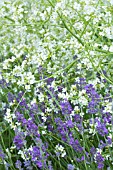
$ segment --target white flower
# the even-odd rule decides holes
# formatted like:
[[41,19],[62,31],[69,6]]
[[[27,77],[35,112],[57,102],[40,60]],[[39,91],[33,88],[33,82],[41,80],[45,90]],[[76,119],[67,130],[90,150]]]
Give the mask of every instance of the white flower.
[[111,45],[109,49],[110,52],[113,52],[113,45]]
[[38,95],[38,98],[40,102],[43,102],[44,101],[44,97],[43,93],[40,92]]
[[48,117],[42,116],[43,121],[46,122],[47,118]]
[[83,105],[87,105],[88,103],[88,99],[87,101],[86,97],[82,96],[85,94],[85,90],[81,90],[83,91],[80,91],[78,95],[79,97],[78,102]]
[[26,160],[26,157],[24,151],[20,150],[19,149],[18,154],[22,156],[20,157],[24,160]]
[[66,155],[66,151],[65,151],[63,146],[59,144],[57,146],[56,144],[55,150],[56,154],[59,153],[61,157],[64,157]]
[[112,109],[112,102],[108,103],[107,102],[103,112],[108,112],[112,113],[113,112]]
[[4,118],[8,123],[12,123],[12,119],[10,111],[11,113],[11,110],[9,109],[7,109],[6,113],[4,117]]
[[77,106],[76,106],[74,107],[74,111],[78,111],[76,112],[80,111],[79,107]]
[[84,112],[80,112],[80,116],[83,117],[84,116]]
[[28,91],[30,91],[30,85],[25,85],[25,89]]
[[101,48],[104,48],[102,49],[108,51],[108,47],[109,46],[105,45]]

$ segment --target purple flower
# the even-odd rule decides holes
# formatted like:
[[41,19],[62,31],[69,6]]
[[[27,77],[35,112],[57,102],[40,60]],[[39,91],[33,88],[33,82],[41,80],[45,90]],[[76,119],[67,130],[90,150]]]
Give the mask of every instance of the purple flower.
[[41,110],[44,114],[45,112],[45,103],[44,102],[40,102],[38,105],[39,110]]
[[18,122],[22,123],[23,126],[26,126],[27,125],[27,121],[24,117],[24,115],[19,112],[16,112],[16,118]]
[[4,78],[0,80],[0,85],[3,89],[8,87],[9,85]]
[[8,102],[13,102],[13,101],[15,97],[12,93],[8,92]]
[[74,127],[74,125],[72,121],[73,120],[68,120],[67,123],[67,127],[72,128]]
[[102,118],[105,124],[107,123],[111,123],[112,117],[112,115],[108,112],[103,113],[102,111]]
[[53,170],[52,164],[51,161],[48,161],[48,168],[49,170]]
[[16,146],[16,147],[18,150],[22,148],[23,147],[25,143],[24,136],[22,132],[17,132],[19,133],[15,136],[13,141]]
[[71,114],[72,110],[72,107],[67,99],[65,99],[65,100],[60,102],[60,104],[62,112],[63,115],[67,114]]
[[23,168],[21,168],[22,164],[20,160],[17,160],[15,164],[16,168],[20,169],[18,170],[23,170]]
[[82,132],[83,134],[84,129],[83,125],[81,124],[83,123],[77,123],[76,126],[81,134]]
[[31,161],[27,160],[24,162],[24,167],[26,167],[26,170],[33,170],[33,167],[31,165]]
[[28,107],[25,99],[22,99],[21,103],[20,101],[20,106],[23,106],[27,108]]
[[35,112],[35,114],[38,110],[38,105],[35,103],[34,102],[31,106],[30,110],[31,112]]
[[3,159],[5,158],[5,154],[3,152],[1,148],[0,151],[0,158]]
[[104,166],[104,159],[100,153],[97,153],[96,157],[96,161],[98,166],[98,169],[102,169]]
[[78,85],[77,86],[78,90],[82,90],[86,84],[86,82],[85,78],[78,78],[80,79],[76,82],[74,83]]
[[98,93],[96,91],[92,84],[89,84],[84,87],[86,91],[86,92],[91,99],[94,100],[95,100],[96,104],[97,103],[100,101],[100,97]]
[[34,120],[28,120],[27,123],[27,128],[26,128],[30,136],[32,134],[37,136],[38,134],[37,130],[38,132],[38,126],[32,121]]
[[79,142],[77,139],[75,140],[70,133],[69,138],[69,144],[72,146],[75,151],[80,153],[84,150],[83,149],[79,143]]
[[66,142],[67,140],[68,129],[66,123],[61,122],[63,123],[62,124],[58,124],[58,125],[57,129],[62,138],[62,140]]
[[98,105],[100,101],[100,97],[98,93],[96,91],[92,84],[89,84],[84,87],[88,96],[90,100],[87,107],[88,111],[88,113],[93,114],[97,113],[99,111],[98,106]]
[[51,85],[52,81],[53,83],[54,78],[48,78],[47,80],[47,84],[50,85]]
[[75,168],[75,166],[71,164],[68,164],[68,168],[67,166],[68,170],[74,170]]
[[79,85],[85,85],[86,83],[86,79],[84,78],[79,78]]
[[36,146],[33,146],[33,150],[31,151],[29,151],[32,157],[32,161],[33,161],[37,160],[38,157],[40,157],[40,148]]
[[57,125],[62,124],[62,121],[60,117],[56,117],[58,118],[55,118],[55,122]]
[[76,158],[77,163],[78,162],[80,162],[85,161],[83,160],[85,159],[83,155],[81,158]]
[[86,91],[87,94],[92,94],[92,91],[94,91],[93,85],[91,84],[89,84],[84,87]]
[[90,148],[90,152],[92,156],[96,153],[96,148],[94,146]]
[[112,144],[112,138],[108,137],[107,138],[107,144],[110,145]]
[[41,169],[43,167],[43,163],[40,161],[36,161],[36,165]]
[[98,111],[97,107],[96,109],[97,103],[93,98],[88,104],[87,109],[88,107],[88,113],[94,114],[94,113],[98,112]]
[[102,149],[106,147],[108,145],[101,140],[100,141],[99,148]]
[[76,123],[81,121],[81,118],[79,114],[75,114],[73,118],[74,118],[74,120]]
[[72,146],[74,143],[74,139],[72,135],[70,133],[69,136],[69,144]]
[[75,150],[81,153],[83,150],[83,149],[80,145],[78,140],[76,139],[74,143],[74,146],[73,146]]
[[58,92],[62,92],[63,87],[59,86],[58,87]]
[[108,134],[108,130],[106,128],[105,124],[100,122],[101,121],[98,121],[96,129],[97,129],[98,133],[102,136],[104,136]]
[[43,67],[41,66],[38,67],[38,72],[41,73],[43,71]]
[[49,155],[47,152],[47,149],[48,147],[46,143],[44,144],[40,138],[35,138],[35,140],[34,140],[37,146],[33,146],[31,151],[30,149],[29,152],[29,153],[31,157],[32,162],[34,163],[40,168],[44,167],[44,169],[47,165],[46,166],[47,159]]
[[110,94],[106,94],[104,98],[104,101],[107,101],[112,102],[112,97],[111,99]]

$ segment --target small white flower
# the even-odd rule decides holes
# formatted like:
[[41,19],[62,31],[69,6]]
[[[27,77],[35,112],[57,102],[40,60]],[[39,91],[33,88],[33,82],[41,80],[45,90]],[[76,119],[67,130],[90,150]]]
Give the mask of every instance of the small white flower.
[[25,85],[25,89],[28,91],[30,91],[30,85]]
[[43,116],[42,118],[45,123],[47,119],[47,117]]
[[0,80],[2,80],[2,77],[0,73]]
[[88,101],[84,96],[80,96],[78,100],[80,104],[85,105],[89,104],[88,103]]
[[79,107],[77,106],[76,106],[74,107],[74,111],[78,111],[76,112],[80,111]]
[[66,155],[66,151],[65,151],[63,146],[59,144],[57,146],[56,144],[55,150],[56,154],[59,153],[61,157],[64,157]]
[[99,151],[100,155],[102,153],[102,149],[98,148],[96,148],[98,154]]
[[20,157],[25,160],[26,160],[25,154],[24,151],[20,150],[19,149],[18,154],[22,156]]
[[84,116],[84,112],[80,112],[80,116],[83,117]]
[[112,113],[112,102],[108,103],[107,102],[103,112],[106,113],[104,112],[108,112]]
[[113,52],[113,45],[111,45],[109,49],[110,52]]
[[40,102],[43,102],[44,101],[44,97],[43,93],[40,92],[40,94],[38,94],[38,98]]
[[35,103],[36,103],[36,98],[33,98],[32,102],[31,100],[31,105]]

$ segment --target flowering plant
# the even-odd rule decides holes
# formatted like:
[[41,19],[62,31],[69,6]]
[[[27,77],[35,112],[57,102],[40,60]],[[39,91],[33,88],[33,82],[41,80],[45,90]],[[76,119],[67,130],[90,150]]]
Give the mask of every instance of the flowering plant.
[[113,54],[113,0],[75,0],[42,0],[38,1],[8,0],[2,0],[0,3],[0,33],[1,37],[0,42],[0,111],[0,169],[5,170],[39,170],[92,170],[108,170],[113,169],[113,103],[113,74],[112,70]]

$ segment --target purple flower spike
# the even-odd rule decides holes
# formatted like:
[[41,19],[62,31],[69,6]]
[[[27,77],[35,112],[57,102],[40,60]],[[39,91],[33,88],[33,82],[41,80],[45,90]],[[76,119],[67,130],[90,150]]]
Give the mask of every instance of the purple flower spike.
[[74,165],[70,164],[68,164],[68,170],[74,170],[75,169]]
[[24,137],[22,132],[19,132],[14,138],[14,144],[15,144],[17,149],[19,150],[20,149],[24,146],[25,140],[24,142]]
[[16,168],[20,170],[23,170],[23,168],[21,168],[22,164],[20,160],[17,160],[15,164]]
[[71,114],[72,110],[72,107],[67,99],[65,99],[65,100],[60,102],[60,104],[62,112],[63,115],[67,114]]
[[100,169],[101,170],[104,166],[104,159],[100,153],[97,153],[96,159],[98,167],[98,169]]

